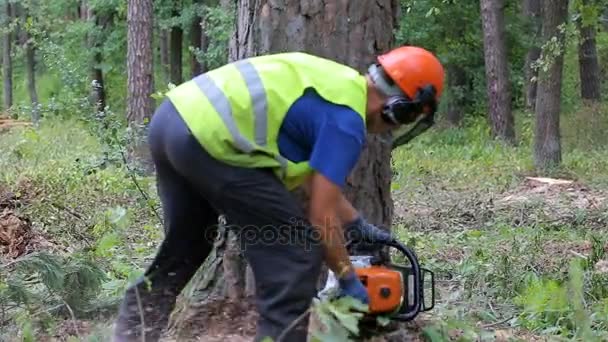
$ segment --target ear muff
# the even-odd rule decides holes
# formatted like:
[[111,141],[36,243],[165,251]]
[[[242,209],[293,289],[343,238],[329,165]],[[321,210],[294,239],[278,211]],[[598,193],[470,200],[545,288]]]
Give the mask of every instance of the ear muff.
[[417,103],[411,101],[405,97],[399,96],[393,96],[388,98],[385,104],[381,115],[386,122],[392,125],[408,124],[414,122],[417,116],[421,111],[421,106]]
[[428,115],[434,115],[437,106],[435,98],[435,90],[432,85],[428,85],[419,89],[414,100],[410,100],[407,96],[390,96],[384,106],[381,116],[388,123],[394,125],[409,124],[415,122],[420,115],[424,113]]

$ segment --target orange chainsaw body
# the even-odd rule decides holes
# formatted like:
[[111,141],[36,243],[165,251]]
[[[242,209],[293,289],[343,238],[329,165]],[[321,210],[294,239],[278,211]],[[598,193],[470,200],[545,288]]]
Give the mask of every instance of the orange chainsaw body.
[[375,265],[370,267],[356,268],[355,271],[359,278],[367,290],[369,298],[369,312],[372,314],[379,314],[393,312],[400,309],[405,292],[403,274],[400,272],[383,266]]

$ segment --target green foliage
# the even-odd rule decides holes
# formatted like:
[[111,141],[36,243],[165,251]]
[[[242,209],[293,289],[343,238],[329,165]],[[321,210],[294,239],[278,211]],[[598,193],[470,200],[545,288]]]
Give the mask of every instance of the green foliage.
[[314,312],[318,317],[324,328],[320,331],[314,331],[312,335],[312,341],[319,342],[333,342],[352,341],[352,336],[359,336],[359,320],[364,317],[364,312],[368,311],[368,306],[351,297],[343,297],[338,299],[330,301],[322,301],[315,299],[313,304]]
[[[484,60],[483,36],[480,18],[479,1],[427,0],[405,0],[400,2],[402,14],[396,36],[397,43],[423,46],[436,53],[446,67],[449,87],[447,87],[441,109],[445,109],[449,102],[462,103],[464,112],[468,115],[477,115],[484,116],[487,111],[486,100],[487,102]],[[526,38],[526,23],[521,16],[520,1],[508,0],[505,8],[506,40],[513,98],[516,105],[521,103],[523,84],[523,69],[527,48],[530,43]],[[451,81],[453,67],[462,68],[465,73],[465,83],[456,87]]]

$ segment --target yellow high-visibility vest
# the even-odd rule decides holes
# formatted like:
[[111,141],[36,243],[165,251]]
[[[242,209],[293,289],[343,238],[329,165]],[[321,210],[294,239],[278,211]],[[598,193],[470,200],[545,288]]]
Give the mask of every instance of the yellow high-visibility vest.
[[[278,144],[279,130],[288,110],[307,88],[313,88],[324,99],[336,104],[347,106],[359,113],[364,123],[366,122],[367,86],[365,77],[353,68],[322,58],[299,52],[292,52],[254,57],[234,62],[200,75],[170,90],[167,94],[197,140],[213,157],[230,165],[249,168],[272,168],[289,190],[299,186],[312,171],[308,161],[295,163],[280,155]],[[320,115],[311,111],[310,115]]]

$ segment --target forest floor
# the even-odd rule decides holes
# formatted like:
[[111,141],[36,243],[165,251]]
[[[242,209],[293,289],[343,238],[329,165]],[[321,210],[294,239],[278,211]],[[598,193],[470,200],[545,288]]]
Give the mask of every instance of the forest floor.
[[[507,147],[487,140],[484,130],[475,125],[463,129],[433,132],[393,154],[394,230],[402,241],[414,249],[425,267],[435,272],[437,291],[436,307],[399,329],[365,341],[514,341],[607,340],[608,325],[608,156],[605,149],[567,148],[562,168],[540,179],[531,171],[530,136],[521,133],[521,147]],[[78,122],[48,122],[37,131],[22,125],[0,132],[0,171],[0,341],[109,341],[112,321],[124,287],[140,274],[153,255],[163,232],[152,208],[158,207],[153,178],[136,176],[137,184],[133,182],[133,171],[125,168],[86,127]],[[167,336],[164,341],[250,341],[255,331],[256,314],[250,301],[218,303],[214,306],[191,306],[178,334]],[[574,146],[566,131],[566,146]],[[316,320],[312,328],[321,329]]]

